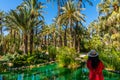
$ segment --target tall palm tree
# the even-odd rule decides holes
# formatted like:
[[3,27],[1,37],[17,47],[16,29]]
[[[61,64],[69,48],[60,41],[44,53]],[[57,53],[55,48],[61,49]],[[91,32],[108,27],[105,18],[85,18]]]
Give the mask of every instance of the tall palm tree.
[[[79,33],[79,31],[77,30],[81,29],[81,27],[83,27],[81,22],[77,21],[76,22],[76,23],[74,35],[74,45],[78,53],[80,52],[80,39],[79,38],[81,37],[78,37]],[[78,3],[77,6],[77,10],[80,11],[81,14],[81,8],[86,8],[86,2],[91,6],[93,6],[92,0],[76,0],[76,3]],[[80,25],[81,25],[81,26],[80,26]]]
[[[30,12],[30,18],[32,22],[34,22],[41,19],[44,19],[42,15],[43,10],[42,12],[42,10],[44,7],[42,3],[38,0],[24,0],[23,4],[21,5],[22,7],[26,7]],[[34,31],[34,27],[39,25],[41,21],[38,21],[38,23],[33,23],[33,24],[29,26],[30,30],[30,53],[32,53],[33,49],[33,41]],[[22,5],[23,5],[24,6],[22,6]]]
[[[60,7],[64,6],[66,4],[67,0],[47,0],[48,2],[52,1],[50,2],[57,2],[57,7],[58,11],[57,18],[60,14],[60,10],[61,11]],[[59,33],[59,46],[62,46],[63,39],[62,41],[62,35],[60,34],[61,32],[61,26],[57,25],[59,26],[55,26],[58,27]]]
[[60,14],[60,7],[64,6],[68,0],[47,0],[47,2],[57,2],[58,13],[58,17]]
[[0,36],[1,40],[0,38],[0,46],[1,50],[0,48],[1,52],[3,51],[2,48],[3,50],[2,46],[3,36],[2,28],[3,30],[3,24],[4,12],[2,11],[0,11],[0,34],[1,32]]
[[0,31],[2,36],[2,25],[3,21],[4,13],[3,11],[0,11]]
[[95,31],[91,34],[95,35],[99,35],[103,41],[104,43],[105,44],[109,46],[107,47],[115,48],[115,47],[119,49],[120,50],[118,46],[112,44],[117,44],[115,43],[119,44],[119,39],[118,41],[119,35],[118,35],[120,32],[119,28],[118,30],[120,18],[119,12],[120,14],[120,8],[119,4],[120,6],[120,1],[118,0],[101,0],[103,1],[99,4],[98,5],[98,9],[100,14],[103,14],[101,15],[100,15],[97,21],[97,22],[94,23],[93,21],[93,23],[94,27],[91,29]]
[[98,7],[99,12],[100,16],[102,14],[106,15],[110,14],[112,10],[111,11],[110,4],[112,4],[108,1],[103,2],[99,3],[97,7]]
[[61,8],[62,11],[59,17],[58,18],[57,22],[60,26],[60,24],[64,24],[64,23],[68,22],[67,26],[68,24],[68,28],[70,28],[71,38],[73,37],[72,32],[73,34],[73,27],[72,27],[76,21],[84,21],[84,17],[86,17],[78,11],[76,6],[75,5],[73,1],[68,1],[65,6]]
[[28,35],[27,35],[29,31],[29,27],[31,22],[30,17],[30,11],[29,11],[25,8],[23,9],[15,10],[11,10],[10,14],[7,16],[6,15],[6,20],[10,22],[8,23],[12,23],[10,24],[13,25],[18,31],[19,29],[20,33],[21,31],[24,37],[23,39],[25,48],[24,50],[24,54],[25,52],[27,55],[28,51]]

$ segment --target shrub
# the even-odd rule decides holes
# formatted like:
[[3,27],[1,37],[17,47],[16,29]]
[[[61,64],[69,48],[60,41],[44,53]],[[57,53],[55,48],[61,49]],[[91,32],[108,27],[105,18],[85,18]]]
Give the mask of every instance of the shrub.
[[40,52],[37,53],[24,55],[19,55],[15,57],[12,61],[12,62],[14,65],[14,67],[18,67],[25,66],[32,64],[37,64],[44,63],[49,60],[49,58],[47,54]]
[[118,52],[113,49],[112,49],[108,51],[101,51],[100,53],[100,57],[104,63],[107,68],[111,68],[115,70],[120,70],[120,56],[117,54],[120,52]]
[[89,48],[91,49],[102,50],[103,44],[103,42],[102,42],[100,37],[98,36],[93,36],[91,40],[90,40],[88,44],[89,44]]
[[23,51],[18,49],[18,50],[15,51],[19,54],[22,54],[23,52]]
[[11,61],[14,57],[15,59],[16,54],[12,54],[8,53],[2,57],[3,61]]
[[1,63],[3,64],[0,64],[0,72],[4,72],[7,68],[8,67],[6,63],[5,64]]
[[57,60],[58,62],[60,67],[65,67],[74,69],[77,68],[78,64],[79,63],[75,60],[77,56],[77,54],[75,50],[76,49],[65,47],[60,48],[58,49]]
[[55,60],[56,56],[57,50],[55,46],[48,46],[48,49],[49,57],[51,60]]

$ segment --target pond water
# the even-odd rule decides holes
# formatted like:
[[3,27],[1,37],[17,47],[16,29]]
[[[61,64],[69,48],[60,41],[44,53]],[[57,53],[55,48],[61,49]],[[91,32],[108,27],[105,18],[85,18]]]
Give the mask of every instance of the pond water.
[[[59,68],[55,62],[54,64],[50,64],[45,66],[39,67],[37,69],[37,67],[30,70],[30,69],[23,70],[17,71],[11,71],[4,73],[0,73],[0,80],[88,80],[88,70],[85,68],[80,68],[72,71],[68,69],[64,68]],[[120,80],[119,74],[116,74],[105,71],[103,71],[105,78],[105,80]]]

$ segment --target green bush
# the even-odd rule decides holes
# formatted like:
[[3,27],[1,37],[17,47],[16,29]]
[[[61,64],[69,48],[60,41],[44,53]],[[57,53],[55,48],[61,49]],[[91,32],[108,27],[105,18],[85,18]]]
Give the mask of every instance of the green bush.
[[12,61],[12,62],[14,65],[14,67],[20,67],[24,65],[27,65],[27,55],[18,55],[20,56],[16,56]]
[[79,63],[75,60],[77,56],[77,54],[75,50],[75,49],[67,47],[63,47],[58,49],[57,60],[59,64],[60,67],[65,67],[74,69],[77,68],[78,64]]
[[48,49],[49,57],[51,60],[55,60],[56,56],[57,50],[55,46],[48,46]]
[[18,50],[15,51],[19,54],[23,54],[23,51],[18,49]]
[[47,46],[43,44],[41,46],[42,51],[43,50],[47,50]]
[[0,64],[0,72],[2,72],[6,71],[6,70],[8,66],[5,62],[4,64]]
[[105,51],[101,51],[100,53],[100,57],[104,63],[104,64],[107,68],[111,68],[115,70],[120,70],[120,56],[117,54],[120,53],[120,52],[118,52],[113,49],[110,50],[108,51],[109,50]]
[[37,64],[42,63],[42,60],[44,64],[44,62],[49,61],[49,56],[44,52],[40,52],[42,53],[35,53],[34,56],[34,60],[35,64]]
[[[89,45],[90,50],[91,49],[102,50],[103,48],[103,43],[100,37],[101,36],[96,36],[98,35],[94,36],[93,36],[91,40],[90,38],[89,44],[88,42]],[[88,47],[87,46],[87,48],[88,48]]]
[[15,59],[16,54],[12,54],[8,53],[5,55],[4,54],[2,58],[3,60],[4,61],[11,61],[14,57]]
[[27,66],[33,64],[38,64],[47,62],[49,60],[49,56],[47,54],[43,53],[34,53],[34,54],[20,55],[16,56],[12,61],[12,63],[15,65],[12,67],[16,67]]

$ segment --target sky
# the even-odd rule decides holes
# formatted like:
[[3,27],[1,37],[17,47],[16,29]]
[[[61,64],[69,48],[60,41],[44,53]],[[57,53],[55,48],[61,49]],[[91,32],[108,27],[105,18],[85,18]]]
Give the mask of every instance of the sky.
[[[86,19],[86,21],[85,25],[88,26],[90,22],[95,21],[93,20],[97,19],[98,15],[98,12],[96,6],[100,1],[101,0],[93,0],[93,6],[89,6],[88,2],[87,4],[86,2],[86,8],[83,12],[86,16],[85,21]],[[57,6],[55,2],[53,3],[47,3],[46,0],[41,0],[39,1],[45,2],[45,6],[46,8],[44,10],[43,17],[44,15],[46,24],[51,24],[53,19],[57,14]],[[0,11],[2,11],[9,12],[12,8],[13,10],[16,9],[17,6],[21,4],[23,0],[0,0]]]

